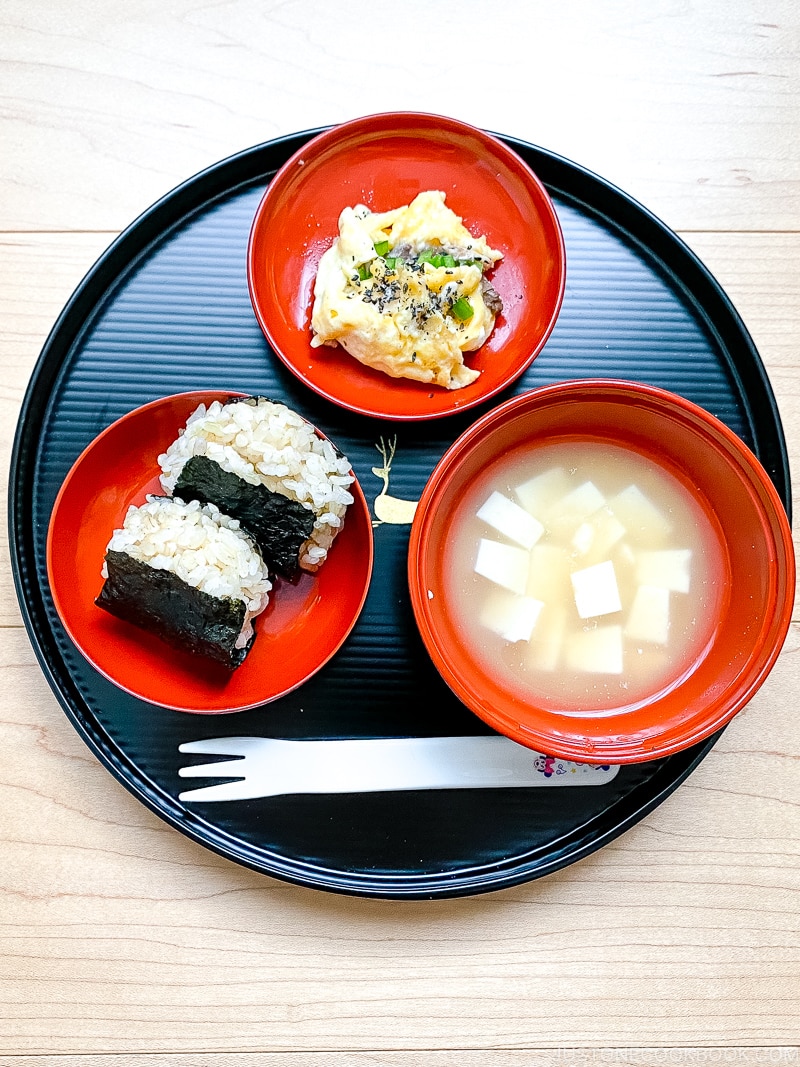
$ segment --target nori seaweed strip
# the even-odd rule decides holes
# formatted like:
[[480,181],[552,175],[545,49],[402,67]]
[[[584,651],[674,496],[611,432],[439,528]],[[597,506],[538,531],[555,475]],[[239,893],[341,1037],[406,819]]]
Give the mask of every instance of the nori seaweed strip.
[[173,490],[173,495],[187,501],[195,499],[203,503],[213,503],[222,512],[238,520],[245,531],[255,540],[268,566],[285,577],[291,577],[299,570],[299,549],[311,535],[315,521],[315,514],[298,502],[270,490],[262,484],[253,484],[223,469],[219,464],[205,456],[192,456],[184,465]]
[[154,633],[175,649],[209,657],[232,671],[243,662],[255,638],[254,633],[245,647],[236,648],[235,644],[244,624],[246,609],[244,601],[228,597],[218,598],[193,587],[168,570],[155,569],[124,552],[108,550],[105,557],[108,575],[95,604],[118,618]]

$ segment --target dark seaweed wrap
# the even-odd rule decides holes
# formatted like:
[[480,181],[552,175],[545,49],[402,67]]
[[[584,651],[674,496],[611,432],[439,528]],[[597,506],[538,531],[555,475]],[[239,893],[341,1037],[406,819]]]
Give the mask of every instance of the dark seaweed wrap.
[[216,505],[224,513],[238,520],[243,530],[254,539],[267,565],[279,574],[289,578],[299,570],[299,549],[311,535],[315,521],[315,514],[298,502],[270,490],[261,484],[256,485],[222,469],[215,461],[203,456],[193,456],[184,464],[173,491],[173,495],[185,501],[195,500]]
[[218,598],[193,587],[171,572],[152,568],[124,552],[108,551],[105,558],[108,576],[95,603],[114,616],[154,633],[174,648],[209,658],[232,670],[243,662],[254,640],[254,633],[245,647],[237,648],[236,643],[244,624],[247,609],[244,601],[232,598]]

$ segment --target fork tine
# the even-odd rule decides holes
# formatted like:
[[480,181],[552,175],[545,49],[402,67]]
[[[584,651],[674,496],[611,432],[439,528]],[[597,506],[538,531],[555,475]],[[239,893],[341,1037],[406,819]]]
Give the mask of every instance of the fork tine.
[[178,775],[185,778],[194,777],[208,777],[241,778],[245,777],[243,759],[234,759],[219,762],[192,766],[186,766],[178,768]]
[[199,788],[181,792],[178,796],[178,801],[229,801],[259,798],[269,794],[269,790],[255,783],[241,779],[237,781]]
[[182,743],[179,747],[179,751],[183,753],[207,755],[219,755],[244,756],[248,746],[252,743],[252,739],[239,737],[206,739]]

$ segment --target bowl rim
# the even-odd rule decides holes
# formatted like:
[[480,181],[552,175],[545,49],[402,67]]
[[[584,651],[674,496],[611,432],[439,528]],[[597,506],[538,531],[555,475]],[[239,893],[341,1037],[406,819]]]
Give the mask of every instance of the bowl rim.
[[[560,220],[551,196],[542,180],[516,151],[497,134],[455,117],[430,111],[404,109],[368,113],[310,132],[311,137],[278,168],[263,193],[253,217],[248,237],[246,256],[247,285],[253,311],[266,340],[277,358],[302,384],[327,400],[356,414],[402,422],[436,419],[463,412],[484,404],[496,396],[521,376],[539,354],[552,333],[561,311],[566,289],[567,263],[566,244]],[[437,400],[432,407],[427,397],[431,387],[405,379],[393,379],[362,365],[351,356],[346,357],[347,374],[331,375],[319,382],[307,357],[295,358],[284,348],[260,291],[256,249],[273,203],[306,164],[309,153],[319,149],[325,151],[355,130],[392,123],[397,124],[396,133],[407,133],[412,123],[428,131],[445,129],[473,137],[491,149],[492,154],[510,171],[523,176],[538,210],[547,220],[548,243],[557,278],[553,303],[548,309],[546,322],[524,356],[488,387],[466,393],[470,386],[448,392],[437,386]],[[415,397],[401,402],[394,400],[387,404],[375,398],[380,393],[390,398],[398,391],[398,382],[406,387],[413,384]],[[274,295],[269,287],[267,301]],[[487,380],[485,368],[481,377]],[[347,381],[352,376],[354,385]]]
[[[592,763],[638,763],[668,756],[686,749],[719,731],[750,701],[766,679],[781,652],[790,626],[795,597],[796,565],[791,526],[777,489],[752,449],[720,419],[701,406],[669,390],[623,378],[570,379],[532,389],[511,398],[485,414],[462,433],[445,452],[433,470],[421,495],[410,534],[407,573],[412,609],[423,644],[444,681],[471,711],[499,732],[527,746],[557,757]],[[422,563],[432,520],[443,492],[442,479],[456,467],[488,429],[499,426],[516,411],[593,390],[604,400],[635,396],[673,409],[701,426],[703,432],[721,439],[759,490],[757,514],[772,520],[768,524],[775,532],[775,609],[765,631],[774,639],[761,641],[754,663],[748,660],[738,677],[736,686],[728,688],[711,716],[699,712],[676,727],[659,730],[654,722],[645,739],[627,741],[616,732],[605,739],[578,736],[577,724],[600,721],[601,716],[568,715],[569,729],[563,734],[520,723],[512,730],[507,717],[479,705],[456,669],[447,648],[440,644],[432,621],[428,588]],[[745,686],[737,683],[744,673],[747,677]]]

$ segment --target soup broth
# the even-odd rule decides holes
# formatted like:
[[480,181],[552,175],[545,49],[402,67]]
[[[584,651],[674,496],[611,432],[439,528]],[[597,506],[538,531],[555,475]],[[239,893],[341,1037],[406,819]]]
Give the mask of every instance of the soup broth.
[[458,607],[466,638],[484,669],[525,699],[569,711],[610,711],[638,704],[690,668],[708,642],[717,604],[725,593],[723,549],[710,519],[677,478],[643,455],[615,444],[566,440],[512,453],[479,480],[462,502],[447,545],[444,573],[450,599]]

